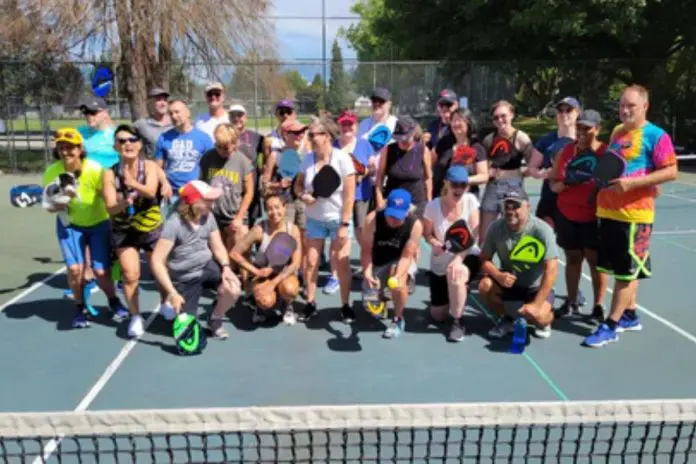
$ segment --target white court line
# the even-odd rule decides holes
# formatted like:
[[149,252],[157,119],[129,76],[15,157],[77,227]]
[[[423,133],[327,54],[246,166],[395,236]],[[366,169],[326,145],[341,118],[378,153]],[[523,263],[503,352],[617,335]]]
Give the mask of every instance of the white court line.
[[684,197],[679,195],[668,193],[662,193],[664,196],[684,201],[692,203],[696,203],[696,199],[692,198]]
[[[696,336],[685,330],[663,317],[651,311],[645,307],[639,304],[635,307],[649,317],[659,322],[668,328],[695,344],[696,344]],[[582,276],[586,281],[592,282],[591,276],[587,275],[583,271]],[[611,288],[607,288],[607,293],[613,294],[613,290]],[[559,258],[559,262],[565,267],[566,263]]]
[[24,290],[0,306],[0,312],[26,296],[32,292],[36,290],[61,273],[65,272],[66,268],[67,267],[63,266],[39,282],[35,283],[28,288]]
[[696,229],[676,229],[672,230],[668,230],[654,231],[650,233],[653,235],[661,236],[678,235],[683,235],[696,234]]
[[[135,347],[142,336],[129,340],[125,344],[117,355],[110,363],[102,374],[72,412],[82,412],[86,411],[106,385],[111,378],[121,366],[130,353]],[[53,454],[64,437],[63,435],[49,441],[43,449],[43,460],[40,455],[34,459],[33,464],[40,464],[48,461]],[[146,331],[159,312],[159,302],[143,325]]]

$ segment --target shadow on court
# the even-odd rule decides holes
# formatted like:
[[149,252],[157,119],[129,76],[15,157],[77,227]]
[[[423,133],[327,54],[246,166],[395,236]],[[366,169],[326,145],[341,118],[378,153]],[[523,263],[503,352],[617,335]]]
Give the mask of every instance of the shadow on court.
[[[52,275],[52,273],[42,272],[37,272],[26,277],[26,282],[16,287],[0,289],[0,295],[15,292],[15,291],[27,289],[33,285],[46,279]],[[49,279],[49,281],[44,284],[54,288],[67,288],[67,283],[65,279],[56,277],[55,279]]]
[[[39,302],[35,301],[25,302],[18,302],[4,309],[3,313],[7,318],[22,320],[34,318],[38,318],[49,323],[55,324],[57,331],[61,331],[84,330],[82,329],[74,329],[70,326],[75,313],[75,306],[71,299],[44,299]],[[125,335],[127,331],[127,323],[118,323],[111,318],[113,314],[109,309],[107,305],[93,305],[100,313],[95,317],[90,315],[90,321],[92,325],[100,325],[106,327],[117,329],[117,335],[123,330]]]

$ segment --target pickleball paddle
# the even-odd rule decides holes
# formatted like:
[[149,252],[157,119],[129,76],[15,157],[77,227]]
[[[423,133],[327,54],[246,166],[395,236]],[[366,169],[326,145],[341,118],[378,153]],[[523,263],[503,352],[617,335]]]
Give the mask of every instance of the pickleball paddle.
[[592,203],[600,189],[608,187],[614,180],[619,178],[624,174],[626,167],[626,161],[621,155],[612,149],[607,149],[598,159],[592,176],[596,187],[588,199],[588,203]]
[[459,219],[452,224],[446,231],[444,239],[444,250],[454,254],[463,252],[470,248],[474,245],[474,238],[468,226],[467,221],[463,219]]
[[576,155],[567,165],[565,175],[564,184],[569,186],[576,185],[592,180],[594,171],[598,161],[598,158],[595,152],[591,150],[586,150]]
[[353,154],[354,153],[349,154],[353,163],[355,171],[357,176],[362,176],[366,174],[367,173],[367,169],[365,165],[358,160]]
[[383,298],[381,297],[379,289],[373,289],[372,288],[365,290],[362,294],[363,306],[370,315],[376,318],[386,318],[387,314],[387,305]]
[[466,145],[458,145],[454,148],[451,162],[452,166],[458,164],[467,166],[475,163],[477,154],[475,149],[473,147]]
[[276,232],[267,247],[264,253],[268,266],[273,268],[284,267],[290,262],[297,247],[297,242],[293,236],[286,232]]
[[207,345],[207,338],[205,332],[195,316],[186,313],[182,313],[178,315],[173,324],[173,334],[177,351],[181,355],[189,356],[199,354],[204,350]]
[[312,183],[313,191],[313,195],[317,198],[328,198],[341,186],[341,178],[334,168],[329,164],[325,164],[315,176]]
[[375,126],[369,134],[367,139],[370,144],[375,151],[379,151],[383,148],[388,144],[392,137],[392,132],[386,124],[380,124]]
[[282,179],[294,179],[299,172],[302,160],[298,152],[293,149],[286,149],[281,153],[278,165],[278,171]]
[[514,148],[511,141],[508,138],[500,136],[495,136],[491,144],[488,155],[494,168],[499,168],[508,163],[512,157]]
[[511,252],[509,258],[512,264],[514,274],[519,277],[523,273],[531,269],[543,261],[545,257],[546,251],[544,243],[536,237],[529,235],[524,235],[518,242]]

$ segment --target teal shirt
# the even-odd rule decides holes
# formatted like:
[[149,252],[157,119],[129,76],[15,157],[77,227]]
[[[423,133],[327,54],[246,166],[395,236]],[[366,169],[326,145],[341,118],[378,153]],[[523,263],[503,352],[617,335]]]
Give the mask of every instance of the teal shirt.
[[105,169],[109,169],[119,161],[119,154],[114,150],[115,138],[115,127],[110,127],[104,130],[97,130],[87,126],[81,126],[78,129],[84,140],[84,144],[88,159],[92,159],[101,165]]

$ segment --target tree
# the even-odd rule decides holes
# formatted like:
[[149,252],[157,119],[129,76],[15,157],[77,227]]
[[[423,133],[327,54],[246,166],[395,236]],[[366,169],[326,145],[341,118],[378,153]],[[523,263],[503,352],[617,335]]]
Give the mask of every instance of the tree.
[[342,53],[337,39],[334,39],[332,47],[332,57],[331,61],[329,87],[327,94],[326,109],[331,112],[336,113],[350,104],[351,95],[350,88],[350,83],[346,72],[344,68]]
[[261,16],[269,10],[269,0],[230,0],[223,2],[212,0],[165,0],[153,2],[146,0],[94,0],[86,2],[70,2],[68,7],[62,0],[0,0],[8,5],[3,10],[3,26],[0,30],[0,45],[10,50],[2,55],[26,59],[28,55],[16,56],[16,44],[27,43],[33,56],[53,56],[65,59],[71,56],[77,56],[82,59],[93,59],[94,55],[106,51],[112,54],[123,76],[123,86],[134,119],[146,113],[147,88],[156,85],[168,87],[171,74],[170,66],[177,59],[184,61],[202,61],[209,70],[209,75],[216,75],[216,62],[237,60],[251,48],[268,57],[273,45],[263,40],[270,36],[267,23]]
[[298,112],[306,114],[317,114],[319,110],[325,108],[323,98],[324,84],[320,73],[317,73],[314,78],[311,84],[303,89],[297,92],[296,97],[296,101],[298,108]]
[[296,95],[300,92],[308,87],[308,84],[304,78],[299,71],[292,69],[294,70],[286,70],[283,74],[290,90]]

